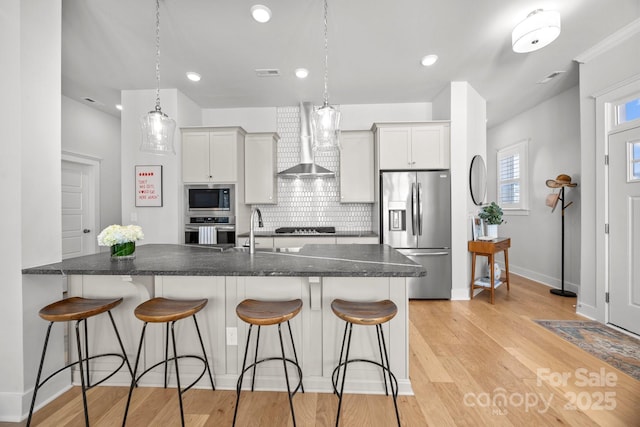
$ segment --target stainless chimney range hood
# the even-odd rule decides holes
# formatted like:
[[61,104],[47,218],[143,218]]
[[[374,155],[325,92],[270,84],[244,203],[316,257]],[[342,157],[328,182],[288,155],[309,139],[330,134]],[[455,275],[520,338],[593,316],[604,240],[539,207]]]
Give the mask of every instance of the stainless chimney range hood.
[[300,103],[300,163],[297,165],[277,173],[279,177],[291,179],[300,178],[312,179],[315,178],[335,178],[335,173],[323,167],[318,165],[313,162],[311,127],[310,118],[313,107],[313,104],[309,102]]

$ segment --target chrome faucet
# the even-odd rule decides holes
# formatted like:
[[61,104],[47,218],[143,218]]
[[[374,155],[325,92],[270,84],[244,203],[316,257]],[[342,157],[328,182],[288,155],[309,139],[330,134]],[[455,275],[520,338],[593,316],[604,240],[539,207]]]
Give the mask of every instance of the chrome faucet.
[[254,230],[255,216],[257,213],[258,221],[258,226],[263,228],[263,224],[262,215],[260,209],[254,208],[251,215],[250,220],[250,225],[249,248],[249,254],[255,254],[255,237]]

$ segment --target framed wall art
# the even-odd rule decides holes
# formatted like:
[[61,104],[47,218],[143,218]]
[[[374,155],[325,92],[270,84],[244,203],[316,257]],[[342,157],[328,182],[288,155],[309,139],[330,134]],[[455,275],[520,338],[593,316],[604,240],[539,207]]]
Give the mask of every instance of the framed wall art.
[[163,207],[162,177],[162,165],[135,165],[135,207]]

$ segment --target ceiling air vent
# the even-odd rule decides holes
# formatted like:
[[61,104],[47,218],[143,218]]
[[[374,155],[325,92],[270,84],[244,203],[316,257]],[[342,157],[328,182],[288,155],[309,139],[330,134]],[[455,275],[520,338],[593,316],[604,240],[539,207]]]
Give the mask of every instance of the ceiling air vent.
[[566,71],[554,71],[545,77],[541,80],[536,83],[539,84],[543,84],[547,83],[553,79],[557,77],[561,74],[565,72]]
[[256,69],[255,71],[258,77],[275,77],[280,76],[280,73],[279,69]]
[[84,97],[86,98],[82,98],[86,101],[91,103],[95,103],[96,101],[93,99],[88,97]]

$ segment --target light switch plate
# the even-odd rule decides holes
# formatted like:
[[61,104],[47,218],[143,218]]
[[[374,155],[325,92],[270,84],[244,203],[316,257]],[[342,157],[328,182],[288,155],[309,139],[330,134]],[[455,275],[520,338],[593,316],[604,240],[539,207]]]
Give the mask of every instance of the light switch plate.
[[237,328],[235,327],[227,327],[226,330],[226,342],[227,346],[237,346]]

